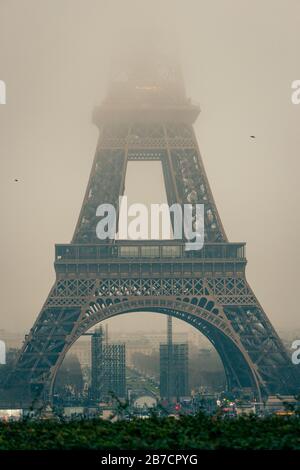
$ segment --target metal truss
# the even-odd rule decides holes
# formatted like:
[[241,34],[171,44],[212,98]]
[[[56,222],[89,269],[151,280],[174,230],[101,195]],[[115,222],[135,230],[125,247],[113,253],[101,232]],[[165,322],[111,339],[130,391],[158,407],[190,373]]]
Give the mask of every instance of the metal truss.
[[57,280],[35,324],[27,338],[14,373],[7,384],[8,388],[17,389],[21,386],[23,395],[26,383],[28,396],[41,393],[51,396],[56,373],[67,351],[76,340],[93,326],[110,317],[134,311],[161,312],[181,319],[194,326],[206,336],[216,348],[223,362],[228,382],[230,388],[238,388],[251,389],[256,396],[273,393],[296,393],[299,383],[294,369],[280,340],[257,301],[245,279],[225,278],[208,279],[160,278],[147,279],[135,278],[111,279],[69,279]]
[[[94,122],[99,126],[100,134],[96,152],[82,207],[71,244],[58,246],[55,262],[56,281],[34,325],[26,338],[14,370],[2,388],[2,398],[30,403],[37,397],[47,400],[51,398],[56,374],[68,350],[80,336],[102,320],[133,311],[158,312],[184,320],[205,335],[215,347],[223,362],[229,389],[249,389],[257,398],[273,393],[292,394],[300,391],[299,366],[293,366],[284,347],[245,278],[244,244],[229,244],[220,219],[206,175],[192,125],[200,110],[186,98],[177,67],[156,65],[145,78],[137,65],[133,64],[133,70],[115,71],[104,104],[94,112]],[[174,247],[174,241],[155,241],[152,257],[146,258],[141,251],[145,242],[136,242],[131,255],[126,244],[127,254],[122,255],[122,242],[111,241],[103,246],[96,236],[96,209],[100,203],[111,203],[117,208],[119,196],[123,194],[127,162],[131,160],[160,160],[162,165],[169,204],[202,203],[205,209],[205,244],[200,253],[193,254],[183,251],[184,240],[178,242],[174,255],[164,255],[164,247]]]

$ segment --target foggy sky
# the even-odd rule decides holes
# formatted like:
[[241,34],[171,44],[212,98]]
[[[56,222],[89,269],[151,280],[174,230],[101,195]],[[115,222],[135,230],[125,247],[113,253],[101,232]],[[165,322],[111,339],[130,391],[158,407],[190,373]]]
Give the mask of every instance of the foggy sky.
[[[221,218],[230,241],[247,241],[247,278],[275,328],[300,328],[297,298],[300,260],[299,245],[299,191],[300,107],[291,103],[291,82],[300,78],[299,48],[300,32],[300,3],[296,0],[189,0],[185,1],[77,0],[0,0],[0,78],[7,84],[7,105],[0,105],[1,255],[0,287],[1,291],[0,328],[16,331],[30,330],[54,281],[54,244],[70,242],[82,202],[99,134],[91,122],[92,110],[105,96],[111,52],[121,43],[134,40],[127,31],[136,24],[155,35],[156,27],[177,32],[174,36],[179,48],[188,97],[200,103],[202,111],[195,127],[202,156]],[[135,320],[121,319],[119,325],[127,329],[142,328],[135,315]],[[141,200],[139,190],[151,176],[148,172],[137,188],[130,185],[131,196]],[[143,326],[153,326],[152,322],[143,318]],[[127,38],[120,33],[125,25]],[[143,34],[137,39],[143,43]],[[153,196],[159,194],[154,187]]]

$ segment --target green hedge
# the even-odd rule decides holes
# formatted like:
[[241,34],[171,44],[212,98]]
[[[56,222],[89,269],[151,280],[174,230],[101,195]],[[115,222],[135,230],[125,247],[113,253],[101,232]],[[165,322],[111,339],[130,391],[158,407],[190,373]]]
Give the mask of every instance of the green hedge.
[[300,419],[296,417],[268,417],[264,418],[246,417],[241,417],[237,419],[220,419],[202,415],[182,417],[178,420],[171,418],[152,418],[141,420],[109,422],[98,419],[66,422],[44,421],[35,422],[29,421],[4,423],[0,423],[0,450],[35,449],[135,449],[232,449],[300,449]]

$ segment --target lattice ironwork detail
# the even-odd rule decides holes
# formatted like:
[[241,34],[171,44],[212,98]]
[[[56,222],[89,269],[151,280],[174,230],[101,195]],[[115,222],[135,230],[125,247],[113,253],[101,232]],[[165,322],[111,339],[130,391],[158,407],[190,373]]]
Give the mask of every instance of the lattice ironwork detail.
[[[126,67],[120,81],[120,71],[115,72],[106,100],[94,113],[94,121],[100,129],[99,141],[82,207],[71,244],[59,248],[56,260],[57,279],[42,310],[25,341],[14,371],[7,379],[2,389],[9,397],[21,397],[29,403],[37,396],[50,400],[56,373],[70,347],[79,336],[96,323],[113,316],[134,311],[157,312],[175,316],[198,328],[216,348],[224,365],[229,389],[250,389],[259,400],[262,394],[292,394],[300,391],[299,366],[293,366],[283,345],[245,279],[244,244],[240,248],[230,247],[213,198],[192,126],[199,113],[199,107],[191,103],[186,97],[182,80],[177,67],[156,62],[147,68],[132,64],[131,74]],[[118,256],[117,241],[110,240],[107,247],[101,245],[96,235],[97,218],[96,211],[99,204],[110,203],[118,210],[119,196],[124,193],[126,167],[129,160],[159,160],[162,164],[167,196],[169,204],[204,203],[205,221],[205,247],[203,256],[193,257],[179,249],[180,258],[165,259],[162,249],[151,259]],[[130,61],[136,61],[133,54]]]

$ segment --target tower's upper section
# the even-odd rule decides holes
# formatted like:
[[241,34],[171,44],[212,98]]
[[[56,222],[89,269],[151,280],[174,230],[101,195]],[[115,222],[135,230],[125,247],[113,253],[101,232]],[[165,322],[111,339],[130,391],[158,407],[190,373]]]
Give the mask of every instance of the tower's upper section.
[[[192,217],[193,231],[198,230],[195,204],[203,204],[205,208],[205,242],[226,242],[227,238],[220,220],[207,179],[192,126],[199,112],[199,107],[192,104],[186,95],[180,68],[175,54],[159,46],[157,37],[150,36],[138,38],[136,34],[133,46],[121,51],[113,60],[106,98],[100,107],[95,110],[94,119],[100,130],[96,153],[84,201],[72,242],[77,243],[100,243],[96,229],[100,219],[97,210],[100,204],[110,204],[119,212],[119,196],[124,195],[126,170],[128,161],[160,160],[162,166],[169,207],[174,204],[194,204]],[[111,240],[116,234],[117,228],[115,224]]]
[[186,96],[185,89],[180,67],[174,53],[165,53],[150,41],[146,42],[143,37],[143,42],[142,46],[135,45],[114,59],[111,65],[111,71],[107,95],[102,105],[95,109],[93,119],[96,125],[101,126],[103,122],[111,120],[116,121],[132,120],[145,121],[178,121],[192,124],[200,112],[199,106],[193,104]]

